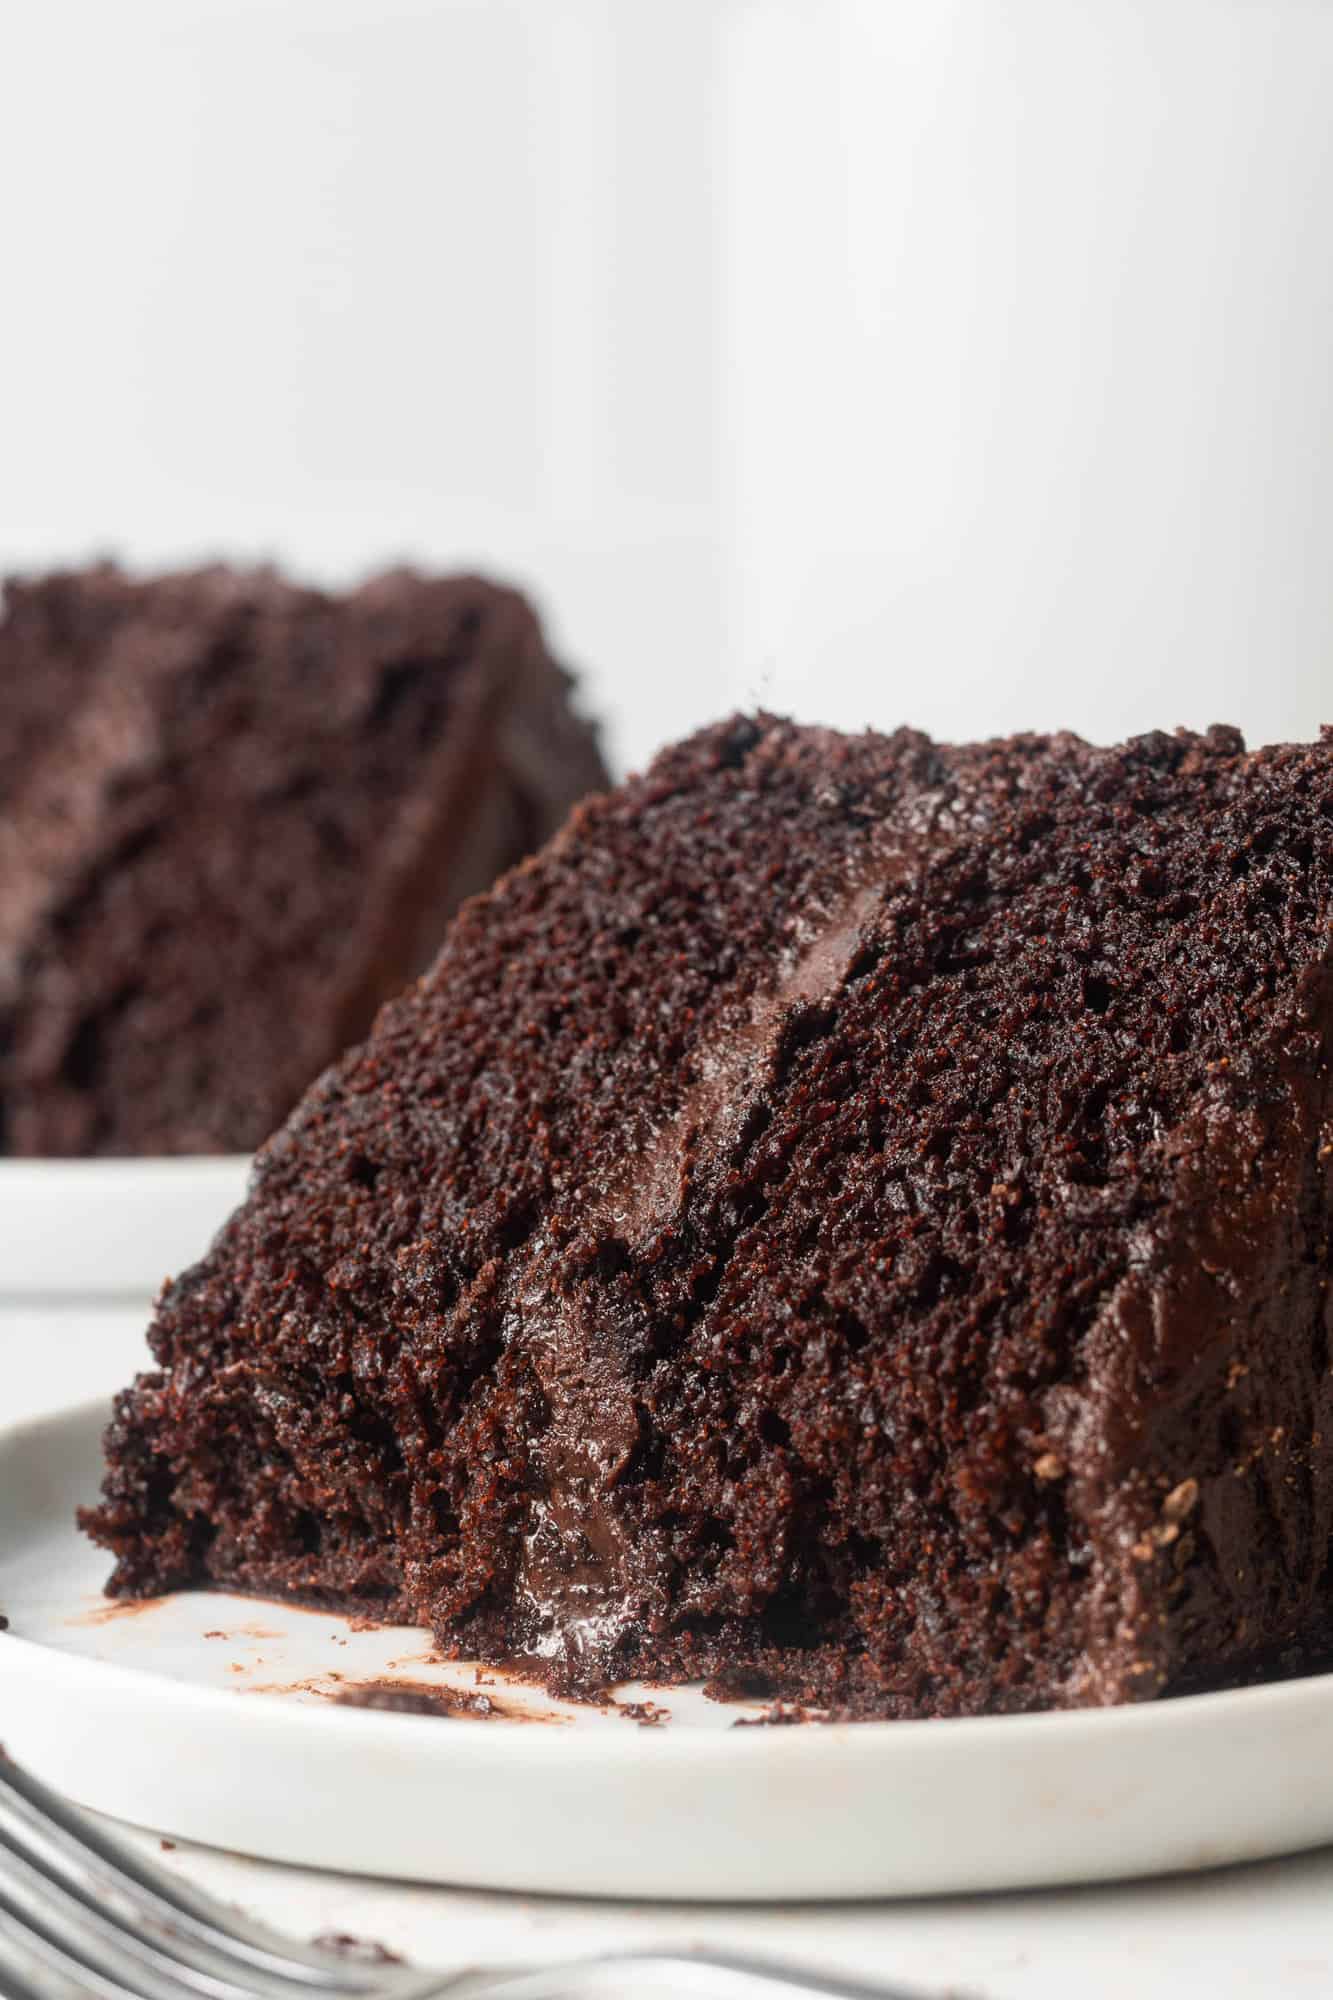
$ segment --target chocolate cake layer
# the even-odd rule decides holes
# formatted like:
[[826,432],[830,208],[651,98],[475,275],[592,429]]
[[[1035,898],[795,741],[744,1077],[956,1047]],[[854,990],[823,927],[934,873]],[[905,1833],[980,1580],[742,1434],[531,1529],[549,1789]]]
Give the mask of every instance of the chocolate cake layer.
[[577,797],[606,780],[591,733],[570,710],[567,677],[548,659],[534,616],[518,595],[476,579],[387,574],[342,598],[296,587],[271,572],[203,571],[138,583],[105,568],[10,588],[0,638],[0,1151],[32,1155],[249,1151],[271,1132],[315,1074],[368,1027],[379,1003],[427,965],[457,904],[546,838]]
[[1056,736],[948,749],[914,734],[848,737],[762,718],[729,721],[665,753],[645,776],[579,809],[558,839],[460,915],[432,972],[314,1087],[259,1160],[252,1194],[202,1261],[164,1292],[151,1336],[158,1366],[119,1399],[93,1535],[117,1556],[112,1591],[138,1594],[202,1583],[323,1600],[426,1623],[456,1653],[539,1658],[554,1686],[707,1674],[850,1714],[912,1717],[1116,1702],[1323,1661],[1333,1640],[1328,1549],[1333,1521],[1333,1087],[1333,740],[1248,754],[1234,731],[1149,736],[1108,751]]

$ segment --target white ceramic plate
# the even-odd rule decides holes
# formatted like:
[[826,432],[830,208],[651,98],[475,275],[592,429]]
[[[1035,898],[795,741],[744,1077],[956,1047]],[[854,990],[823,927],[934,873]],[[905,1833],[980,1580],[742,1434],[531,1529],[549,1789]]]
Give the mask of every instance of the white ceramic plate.
[[[1293,1850],[1333,1839],[1333,1676],[1124,1710],[972,1721],[734,1729],[739,1713],[688,1690],[650,1691],[670,1718],[646,1728],[618,1709],[571,1708],[496,1676],[480,1690],[472,1667],[434,1665],[421,1632],[354,1629],[337,1617],[203,1593],[122,1609],[99,1597],[106,1559],[73,1530],[73,1507],[96,1492],[101,1404],[0,1433],[0,1602],[11,1623],[0,1643],[0,1715],[8,1748],[85,1804],[180,1836],[307,1866],[513,1890],[694,1899],[869,1897],[1035,1885],[1211,1866]],[[338,1704],[337,1695],[383,1680],[484,1694],[504,1712],[488,1718],[380,1712]]]
[[164,1279],[198,1258],[245,1193],[250,1167],[248,1155],[207,1158],[120,1160],[0,1160],[0,1296],[153,1297]]

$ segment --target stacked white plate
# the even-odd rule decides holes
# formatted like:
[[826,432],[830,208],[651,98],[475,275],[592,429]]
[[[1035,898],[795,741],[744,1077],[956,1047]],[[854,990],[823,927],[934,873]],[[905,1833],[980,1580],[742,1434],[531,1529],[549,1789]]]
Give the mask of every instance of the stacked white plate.
[[136,1160],[0,1161],[0,1299],[72,1298],[151,1299],[163,1281],[199,1256],[245,1192],[250,1166],[249,1156]]

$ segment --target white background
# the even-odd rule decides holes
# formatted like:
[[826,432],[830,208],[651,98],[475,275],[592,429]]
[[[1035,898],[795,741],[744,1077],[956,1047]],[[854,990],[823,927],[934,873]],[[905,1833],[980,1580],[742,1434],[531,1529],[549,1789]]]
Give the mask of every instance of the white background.
[[[622,763],[733,704],[754,701],[847,725],[915,720],[945,735],[1070,724],[1102,737],[1157,724],[1237,719],[1257,738],[1310,734],[1333,715],[1333,0],[116,0],[0,6],[0,566],[41,566],[112,550],[137,563],[273,555],[311,576],[341,581],[396,557],[489,563],[534,588]],[[858,1970],[1002,1996],[1329,1993],[1330,1856],[1147,1887],[857,1911],[641,1912],[346,1883],[181,1851],[172,1863],[299,1933],[351,1927],[434,1961],[540,1954],[662,1935],[748,1943]],[[1,1314],[15,1414],[123,1379],[143,1314],[25,1316]]]
[[755,701],[848,725],[915,720],[945,735],[1071,724],[1100,737],[1158,724],[1238,719],[1257,737],[1310,734],[1333,713],[1333,6],[1326,0],[269,0],[46,0],[5,10],[0,38],[0,564],[40,565],[111,549],[140,564],[211,554],[278,556],[305,574],[342,580],[392,557],[487,562],[534,588],[624,763],[732,704]]

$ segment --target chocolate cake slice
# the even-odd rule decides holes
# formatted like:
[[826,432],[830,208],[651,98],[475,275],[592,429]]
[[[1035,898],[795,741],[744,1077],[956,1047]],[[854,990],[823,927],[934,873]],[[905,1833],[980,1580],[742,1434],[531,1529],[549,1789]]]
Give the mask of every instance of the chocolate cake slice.
[[86,691],[110,633],[128,607],[132,595],[112,568],[104,565],[89,573],[60,573],[36,579],[8,578],[0,588],[0,814],[6,811],[35,759],[49,747]]
[[248,1151],[269,1134],[313,1077],[370,1023],[379,1003],[429,964],[456,904],[541,842],[582,794],[606,780],[591,732],[571,711],[567,677],[547,656],[534,615],[517,595],[475,578],[387,574],[342,598],[294,586],[270,571],[207,570],[140,583],[108,567],[9,586],[0,625],[0,1152],[36,1155]]
[[1235,731],[1148,736],[1109,750],[1057,735],[948,749],[913,733],[848,737],[763,718],[729,721],[664,754],[645,776],[580,808],[556,841],[460,914],[431,973],[316,1085],[258,1160],[252,1193],[202,1261],[164,1292],[151,1335],[159,1367],[122,1396],[108,1436],[104,1500],[85,1525],[116,1557],[113,1594],[209,1584],[316,1600],[425,1623],[451,1652],[537,1659],[554,1686],[707,1674],[841,1712],[890,1718],[1112,1703],[1323,1663],[1333,1642],[1333,1082],[1333,740],[1248,754]]

